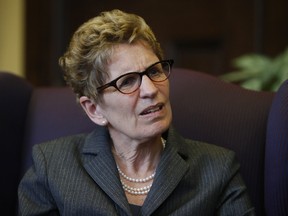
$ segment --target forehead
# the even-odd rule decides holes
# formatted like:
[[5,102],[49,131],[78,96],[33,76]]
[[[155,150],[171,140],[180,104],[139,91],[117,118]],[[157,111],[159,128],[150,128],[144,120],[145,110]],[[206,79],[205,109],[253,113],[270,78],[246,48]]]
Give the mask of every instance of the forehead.
[[107,67],[108,72],[111,79],[117,78],[119,76],[129,72],[139,72],[144,70],[152,64],[160,60],[158,58],[156,55],[150,47],[144,42],[136,42],[138,43],[130,44],[121,44],[114,47],[112,55],[108,64]]

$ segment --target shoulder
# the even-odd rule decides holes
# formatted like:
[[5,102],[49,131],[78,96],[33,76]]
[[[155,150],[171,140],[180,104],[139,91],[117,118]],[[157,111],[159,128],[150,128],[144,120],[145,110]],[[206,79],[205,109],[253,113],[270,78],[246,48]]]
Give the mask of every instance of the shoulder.
[[227,158],[233,158],[235,157],[235,153],[233,151],[223,147],[213,144],[195,140],[189,139],[187,139],[183,137],[173,128],[169,131],[168,139],[173,147],[177,149],[178,153],[188,159],[188,158],[192,158],[195,160],[199,159],[214,160],[216,159],[225,162]]
[[79,135],[75,135],[64,137],[63,137],[49,141],[36,145],[33,147],[33,151],[38,150],[42,151],[41,152],[49,154],[49,153],[54,152],[73,151],[81,149],[82,146],[84,145],[87,134],[77,134]]
[[63,181],[60,179],[67,179],[71,178],[75,175],[79,175],[84,172],[83,169],[83,147],[87,138],[87,134],[80,134],[71,136],[63,137],[43,143],[34,146],[32,154],[32,165],[29,170],[26,174],[28,179],[34,176],[36,176],[44,182],[48,182],[51,184],[56,182]]
[[216,145],[198,141],[191,140],[186,138],[185,141],[181,144],[185,152],[181,151],[186,157],[186,162],[190,164],[192,168],[193,167],[201,167],[203,171],[212,172],[220,174],[223,173],[227,173],[229,169],[231,172],[235,172],[241,167],[237,160],[236,156],[234,152],[230,150]]
[[[241,178],[239,173],[240,169],[240,165],[238,161],[234,152],[230,150],[216,145],[194,140],[188,139],[179,139],[178,146],[179,144],[179,149],[178,153],[187,164],[189,168],[186,174],[186,179],[193,179],[201,185],[212,190],[219,190],[218,192],[224,189],[235,176],[240,179]],[[238,180],[236,181],[242,182],[242,180]]]
[[201,167],[201,172],[208,172],[212,171],[219,174],[223,172],[227,173],[228,170],[235,172],[239,169],[240,166],[238,162],[234,152],[228,149],[212,144],[194,140],[184,138],[180,135],[174,130],[172,130],[168,138],[168,145],[170,140],[170,145],[175,149],[185,162],[189,164],[191,170]]
[[229,158],[233,158],[235,157],[235,153],[231,150],[227,149],[223,147],[218,146],[214,144],[206,143],[204,142],[187,139],[186,138],[184,143],[182,143],[182,144],[184,148],[185,148],[189,155],[193,155],[194,159],[195,157],[201,159],[205,158],[209,159],[214,160],[216,159],[224,162]]
[[75,135],[71,136],[63,137],[43,143],[35,145],[33,148],[32,154],[33,158],[34,164],[37,163],[39,164],[44,163],[47,165],[55,164],[59,164],[66,161],[66,162],[74,160],[78,160],[81,156],[82,151],[87,135],[88,134],[78,134],[80,135]]

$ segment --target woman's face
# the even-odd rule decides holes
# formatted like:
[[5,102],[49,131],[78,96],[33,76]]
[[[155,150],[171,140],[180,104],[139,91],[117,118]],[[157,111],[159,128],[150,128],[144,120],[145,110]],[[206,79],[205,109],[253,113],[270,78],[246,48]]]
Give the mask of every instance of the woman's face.
[[[169,81],[167,80],[158,83],[152,82],[145,74],[142,78],[142,83],[138,90],[130,94],[124,94],[120,92],[113,87],[109,87],[102,92],[103,96],[103,102],[97,105],[98,107],[98,111],[108,122],[108,128],[112,137],[115,139],[140,140],[146,140],[161,134],[168,129],[172,119],[172,113],[169,98]],[[132,44],[122,44],[116,47],[113,53],[110,63],[107,68],[110,76],[108,82],[115,79],[121,75],[130,72],[141,72],[154,63],[159,61],[158,57],[153,52],[145,43],[138,43]]]

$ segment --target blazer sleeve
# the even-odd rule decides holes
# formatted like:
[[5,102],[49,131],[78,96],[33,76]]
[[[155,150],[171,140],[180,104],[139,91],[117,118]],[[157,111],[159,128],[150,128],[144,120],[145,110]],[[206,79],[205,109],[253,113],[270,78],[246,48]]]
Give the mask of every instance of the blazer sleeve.
[[[254,207],[252,207],[250,199],[244,182],[240,174],[239,169],[239,164],[236,158],[234,152],[231,158],[227,156],[225,165],[223,174],[222,189],[222,193],[220,196],[216,215],[236,215],[251,216],[256,215]],[[244,208],[246,210],[243,212]]]
[[52,196],[50,192],[46,174],[47,170],[46,163],[46,159],[39,145],[35,145],[33,148],[33,164],[31,168],[27,172],[24,176],[19,185],[18,190],[19,215],[26,215],[24,216],[33,215],[60,215],[57,209],[57,207]]

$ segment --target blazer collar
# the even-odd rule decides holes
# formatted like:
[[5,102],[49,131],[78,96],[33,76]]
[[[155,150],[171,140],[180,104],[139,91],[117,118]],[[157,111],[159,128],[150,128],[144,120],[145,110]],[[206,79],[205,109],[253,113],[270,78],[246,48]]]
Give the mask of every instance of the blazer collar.
[[160,162],[157,168],[155,178],[151,189],[143,205],[141,210],[143,215],[151,215],[167,198],[174,190],[183,177],[187,171],[189,167],[188,163],[186,163],[185,159],[187,156],[184,149],[183,145],[184,139],[176,133],[173,127],[170,127],[167,137],[166,146],[162,154]]
[[[130,215],[130,208],[120,182],[119,176],[114,158],[111,151],[111,141],[108,130],[102,127],[99,127],[87,137],[83,149],[84,159],[83,163],[85,168],[89,174],[94,180],[117,205],[125,211],[127,215]],[[167,134],[166,147],[162,154],[160,162],[157,168],[155,178],[151,189],[141,209],[143,215],[151,215],[167,198],[173,191],[181,180],[188,169],[189,165],[186,163],[185,158],[187,156],[185,152],[185,146],[182,145],[184,139],[176,133],[172,126]]]
[[[116,168],[116,163],[112,154],[111,149],[111,140],[107,129],[103,127],[100,127],[87,136],[82,152],[84,155],[83,159],[84,167],[88,173],[99,186],[119,207],[126,212],[126,215],[130,215],[130,208],[128,203],[124,192],[121,185],[118,172]],[[118,214],[122,215],[119,211]],[[120,209],[117,206],[116,209]]]

